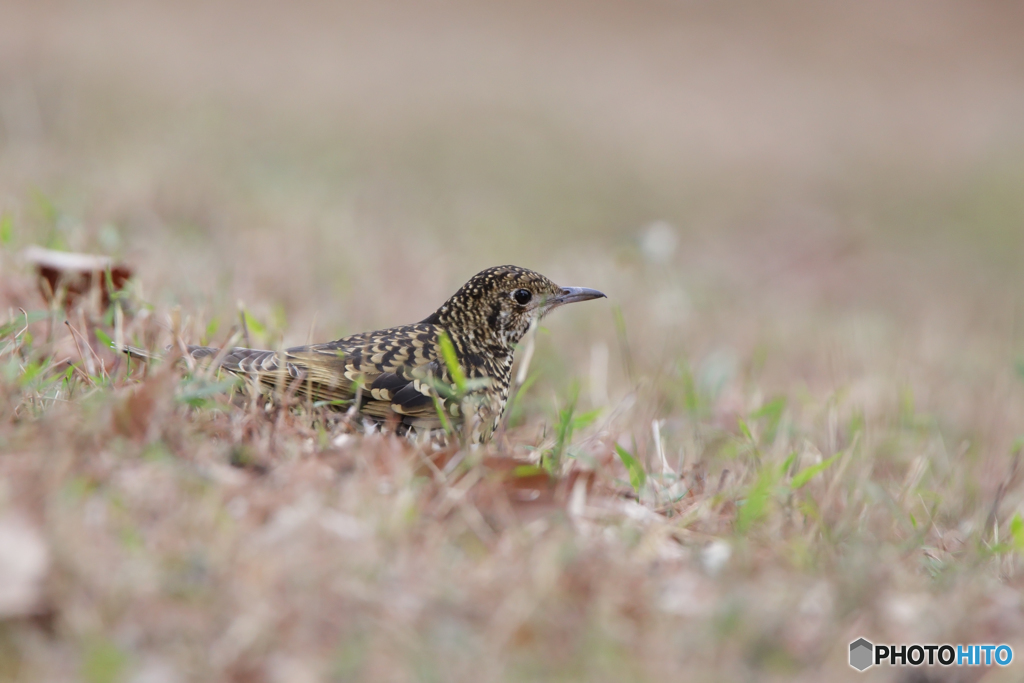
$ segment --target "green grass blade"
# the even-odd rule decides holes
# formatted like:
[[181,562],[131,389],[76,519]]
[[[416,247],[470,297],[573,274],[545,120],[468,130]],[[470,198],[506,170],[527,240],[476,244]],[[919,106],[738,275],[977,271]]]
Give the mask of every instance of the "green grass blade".
[[629,477],[630,483],[637,495],[646,482],[647,476],[642,464],[630,453],[620,446],[616,444],[615,449],[620,459],[627,470]]
[[794,475],[790,483],[791,490],[797,490],[807,484],[814,477],[832,465],[838,458],[842,454],[838,453],[820,462],[806,468]]
[[460,394],[464,394],[467,389],[466,377],[459,363],[456,351],[452,342],[448,335],[442,331],[439,336],[439,343],[443,359],[456,387]]

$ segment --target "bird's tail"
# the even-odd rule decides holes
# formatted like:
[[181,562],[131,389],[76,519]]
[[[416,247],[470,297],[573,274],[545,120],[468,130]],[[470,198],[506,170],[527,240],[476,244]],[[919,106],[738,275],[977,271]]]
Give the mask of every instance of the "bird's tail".
[[[160,361],[166,358],[167,355],[128,345],[118,346],[112,342],[111,347],[135,359],[150,362]],[[217,355],[220,349],[208,347],[190,345],[185,347],[188,355],[197,360],[203,358]],[[166,350],[169,351],[175,347],[168,346]]]
[[[229,344],[222,348],[194,345],[188,345],[184,347],[186,355],[196,361],[208,359],[211,366],[220,368],[233,373],[243,373],[260,370],[266,371],[275,370],[277,366],[276,360],[277,354],[273,351],[256,350],[233,346],[237,335],[230,340]],[[166,355],[152,352],[137,347],[112,345],[116,349],[136,359],[148,362],[165,360]],[[181,358],[172,351],[176,347],[170,346],[166,349],[171,352],[172,357]]]
[[127,345],[119,346],[112,342],[111,347],[127,355],[132,358],[148,362],[157,361],[161,360],[163,356],[159,354],[153,353],[147,350]]

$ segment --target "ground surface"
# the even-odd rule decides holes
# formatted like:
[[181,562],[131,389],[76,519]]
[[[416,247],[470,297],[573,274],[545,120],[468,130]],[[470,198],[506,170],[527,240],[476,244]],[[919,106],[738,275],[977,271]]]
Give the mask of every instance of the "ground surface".
[[[1018,681],[1024,670],[1024,604],[1020,594],[1024,492],[1015,454],[1024,430],[1024,52],[1024,13],[1013,3],[760,4],[639,3],[112,3],[6,3],[0,15],[0,680],[165,683],[184,681],[801,680]],[[439,450],[226,398],[215,376],[126,366],[102,348],[115,320],[86,310],[31,316],[47,309],[19,252],[30,244],[116,256],[135,268],[122,333],[158,348],[176,331],[188,341],[228,339],[244,308],[254,344],[292,344],[421,319],[478,269],[507,262],[534,268],[563,284],[601,288],[610,299],[557,312],[541,331],[506,433],[484,450]],[[1011,643],[1019,654],[1011,668],[908,673],[880,667],[860,675],[847,666],[848,643],[861,636],[878,643]],[[637,461],[631,477],[617,448]]]

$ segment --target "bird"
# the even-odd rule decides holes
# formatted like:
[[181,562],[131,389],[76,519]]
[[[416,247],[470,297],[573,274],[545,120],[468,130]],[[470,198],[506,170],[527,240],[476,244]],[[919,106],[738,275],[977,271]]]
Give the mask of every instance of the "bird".
[[[583,287],[562,287],[535,271],[512,265],[487,268],[472,277],[437,309],[420,322],[346,336],[333,341],[272,351],[237,347],[226,349],[204,346],[186,346],[187,353],[195,360],[213,359],[221,370],[253,380],[264,391],[282,390],[282,379],[298,397],[335,408],[352,410],[377,423],[390,423],[403,430],[453,428],[469,428],[475,440],[484,441],[497,429],[508,398],[515,350],[530,326],[552,310],[566,304],[606,297],[601,291]],[[131,355],[146,355],[136,349],[126,349]]]

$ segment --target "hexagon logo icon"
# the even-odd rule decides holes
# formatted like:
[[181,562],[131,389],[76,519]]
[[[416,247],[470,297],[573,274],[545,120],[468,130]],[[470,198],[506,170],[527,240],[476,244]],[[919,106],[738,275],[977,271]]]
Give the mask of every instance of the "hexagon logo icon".
[[873,665],[873,644],[864,638],[860,638],[850,644],[849,665],[860,671],[864,671],[868,668]]

